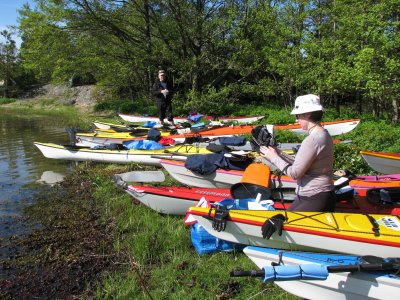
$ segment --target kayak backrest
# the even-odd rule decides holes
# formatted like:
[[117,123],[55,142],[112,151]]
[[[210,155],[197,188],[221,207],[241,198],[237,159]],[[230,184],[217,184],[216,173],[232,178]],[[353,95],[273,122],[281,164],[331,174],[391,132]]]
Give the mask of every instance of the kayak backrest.
[[232,198],[237,199],[255,198],[260,197],[260,199],[265,200],[270,199],[271,195],[271,191],[269,188],[255,184],[249,183],[245,183],[241,182],[235,184],[231,186],[230,191]]

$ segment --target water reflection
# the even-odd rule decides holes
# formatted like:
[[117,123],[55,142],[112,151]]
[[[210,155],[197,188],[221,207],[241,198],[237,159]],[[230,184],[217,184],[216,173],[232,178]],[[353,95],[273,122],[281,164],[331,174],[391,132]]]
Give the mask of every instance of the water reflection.
[[52,171],[44,171],[40,179],[36,182],[41,183],[43,183],[51,185],[53,185],[56,183],[63,181],[63,180],[65,176],[66,175]]
[[[33,197],[38,191],[40,185],[36,184],[39,179],[44,175],[43,181],[51,181],[58,180],[72,168],[73,164],[69,162],[52,160],[45,158],[33,144],[34,141],[51,142],[63,144],[69,143],[68,136],[64,130],[64,126],[56,120],[45,117],[36,117],[19,115],[5,111],[1,108],[0,119],[0,242],[2,247],[6,243],[7,239],[13,235],[23,233],[26,229],[21,219],[21,215],[22,209],[32,202]],[[49,174],[53,174],[50,179]]]

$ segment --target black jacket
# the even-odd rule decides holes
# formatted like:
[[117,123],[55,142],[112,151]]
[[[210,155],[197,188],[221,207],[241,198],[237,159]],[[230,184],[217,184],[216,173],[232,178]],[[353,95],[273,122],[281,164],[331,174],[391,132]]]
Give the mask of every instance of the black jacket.
[[153,85],[152,90],[152,94],[158,102],[167,102],[172,100],[172,96],[173,90],[172,84],[167,80],[166,79],[167,86],[168,87],[166,87],[169,92],[169,93],[165,99],[164,95],[160,91],[164,89],[163,88],[159,79],[157,79]]

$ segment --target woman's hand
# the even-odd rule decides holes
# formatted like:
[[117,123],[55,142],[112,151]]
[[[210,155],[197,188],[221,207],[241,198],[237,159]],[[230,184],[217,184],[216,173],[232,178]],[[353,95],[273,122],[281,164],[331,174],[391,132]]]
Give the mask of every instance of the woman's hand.
[[270,160],[276,156],[280,155],[279,154],[278,150],[276,148],[269,146],[261,146],[260,148],[260,152],[261,156],[269,160]]

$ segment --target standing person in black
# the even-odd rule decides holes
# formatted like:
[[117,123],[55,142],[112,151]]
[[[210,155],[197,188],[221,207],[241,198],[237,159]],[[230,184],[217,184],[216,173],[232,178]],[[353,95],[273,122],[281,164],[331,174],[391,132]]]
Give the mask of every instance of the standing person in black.
[[172,110],[172,85],[166,77],[164,70],[159,70],[158,74],[158,78],[155,82],[152,89],[152,93],[156,100],[156,107],[157,105],[159,120],[163,126],[165,117],[173,126],[174,124]]

